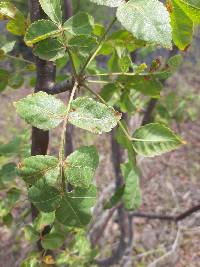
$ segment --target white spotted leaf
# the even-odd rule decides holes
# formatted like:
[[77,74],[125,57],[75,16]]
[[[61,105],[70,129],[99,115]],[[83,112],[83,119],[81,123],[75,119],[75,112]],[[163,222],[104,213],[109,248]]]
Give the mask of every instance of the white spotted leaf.
[[78,127],[89,131],[95,133],[99,134],[103,132],[110,132],[117,124],[121,117],[122,116],[118,112],[114,111],[112,107],[109,107],[104,104],[98,102],[91,98],[87,97],[79,97],[72,102],[71,106],[71,110],[69,114],[69,122]]
[[126,3],[120,6],[117,10],[117,17],[126,30],[130,31],[137,39],[139,39],[168,48],[172,48],[172,36],[170,22],[170,17],[168,12],[166,8],[160,1],[156,0],[131,0]]
[[29,124],[40,129],[47,130],[54,128],[60,124],[63,120],[65,116],[66,110],[66,108],[62,101],[44,92],[40,92],[33,94],[26,97],[17,102],[14,103],[16,108],[17,113]]

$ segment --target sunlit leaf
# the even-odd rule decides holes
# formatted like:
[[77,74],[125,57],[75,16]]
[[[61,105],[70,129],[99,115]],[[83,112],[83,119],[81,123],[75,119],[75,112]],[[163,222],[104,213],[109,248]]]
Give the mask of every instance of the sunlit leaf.
[[174,0],[182,9],[194,23],[200,24],[200,1],[198,0]]
[[33,94],[26,97],[17,102],[15,102],[15,105],[17,112],[27,123],[40,129],[47,130],[53,128],[54,128],[60,124],[63,120],[65,115],[66,110],[65,106],[62,101],[59,100],[54,97],[43,92],[39,92],[34,94]]
[[39,0],[41,6],[43,10],[48,16],[51,20],[55,22],[55,23],[62,24],[62,16],[61,5],[61,1],[59,0]]
[[131,0],[126,3],[120,6],[117,11],[117,17],[121,24],[137,38],[154,44],[161,45],[167,48],[171,48],[172,44],[171,43],[172,38],[170,22],[170,18],[166,8],[160,1],[156,0]]
[[169,152],[181,146],[184,142],[179,136],[173,133],[170,129],[163,125],[158,123],[152,123],[141,127],[136,130],[133,135],[133,146],[135,150],[137,153],[146,157],[150,157],[163,154],[164,153]]
[[171,2],[173,8],[171,13],[170,14],[171,19],[172,31],[173,40],[176,46],[181,50],[183,50],[191,43],[193,34],[193,23],[191,19],[187,16],[181,8],[176,2],[176,0],[174,0]]
[[119,113],[114,111],[111,107],[107,107],[107,106],[94,100],[94,99],[86,97],[80,97],[73,101],[71,106],[71,110],[69,114],[69,122],[76,126],[94,133],[98,133],[99,134],[103,132],[108,132],[118,124],[116,123],[120,120],[121,116]]

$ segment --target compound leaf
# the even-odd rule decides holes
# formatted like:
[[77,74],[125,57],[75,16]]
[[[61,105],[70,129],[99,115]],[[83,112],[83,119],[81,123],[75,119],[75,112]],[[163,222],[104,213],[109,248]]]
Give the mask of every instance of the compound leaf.
[[163,125],[158,123],[151,123],[139,128],[134,132],[133,137],[133,146],[136,152],[141,155],[146,157],[150,157],[163,154],[164,153],[169,152],[177,148],[184,143],[181,139],[180,137],[173,133],[170,129]]
[[94,146],[85,146],[78,149],[70,155],[67,158],[65,162],[65,167],[64,172],[67,179],[69,183],[77,187],[89,187],[91,184],[94,174],[99,162],[98,152]]
[[104,104],[98,102],[91,98],[87,97],[80,97],[73,101],[71,106],[71,110],[69,114],[69,122],[76,126],[94,133],[98,133],[99,134],[103,132],[108,132],[117,125],[117,124],[121,117],[121,114],[120,114],[112,109],[114,108],[108,107]]
[[172,38],[169,13],[163,4],[157,0],[131,0],[126,3],[120,6],[117,11],[117,17],[121,24],[137,38],[154,44],[161,45],[167,48],[171,48],[172,44],[171,43]]
[[60,124],[64,118],[66,109],[64,104],[63,103],[63,102],[48,94],[44,92],[40,92],[33,94],[26,97],[17,102],[15,102],[15,106],[18,114],[29,124],[40,129],[47,130],[53,128],[54,128]]

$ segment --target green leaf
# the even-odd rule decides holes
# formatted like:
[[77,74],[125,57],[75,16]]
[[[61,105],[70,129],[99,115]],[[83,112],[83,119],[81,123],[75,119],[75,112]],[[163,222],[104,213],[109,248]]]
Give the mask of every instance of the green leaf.
[[124,205],[125,209],[128,210],[133,210],[138,209],[141,204],[141,195],[139,183],[139,177],[138,172],[135,166],[131,166],[133,165],[129,163],[125,164],[122,164],[121,167],[122,173],[124,177],[125,181],[125,185],[124,192],[122,198]]
[[25,34],[26,28],[26,22],[24,17],[22,13],[19,13],[15,16],[17,17],[13,20],[11,20],[7,23],[6,27],[9,32],[15,35],[22,36],[26,35]]
[[91,209],[94,205],[96,201],[96,190],[95,186],[91,185],[90,188],[86,189],[76,189],[72,192],[71,193],[67,193],[63,198],[60,206],[56,211],[56,217],[60,223],[64,224],[65,225],[76,227],[83,227],[87,225],[90,222],[91,218]]
[[115,92],[116,92],[120,89],[119,88],[116,84],[117,83],[108,83],[110,84],[106,84],[102,89],[100,95],[103,99],[107,102],[111,99]]
[[78,149],[66,158],[64,172],[68,182],[74,186],[79,187],[89,187],[91,184],[97,167],[99,162],[98,152],[94,146],[86,146]]
[[69,40],[68,45],[72,48],[77,48],[79,52],[84,52],[89,53],[95,47],[97,43],[95,38],[90,36],[82,35],[76,35]]
[[32,225],[26,225],[24,228],[25,239],[29,242],[31,243],[35,243],[40,239],[40,235],[39,234],[34,228]]
[[50,186],[44,182],[42,181],[38,181],[36,184],[29,189],[28,194],[29,199],[40,211],[48,213],[49,212],[51,212],[55,210],[59,207],[61,198],[59,191],[54,187]]
[[49,156],[47,155],[45,156],[41,155],[37,155],[24,159],[24,161],[18,165],[18,172],[20,176],[22,176],[26,183],[32,184],[36,183],[39,179],[44,178],[47,183],[52,185],[56,182],[59,175],[59,167],[58,169],[59,162],[57,158],[53,156]]
[[7,1],[2,1],[0,4],[0,17],[1,21],[3,19],[15,19],[16,14],[17,12],[17,8],[11,3]]
[[0,179],[1,179],[3,183],[7,183],[15,179],[17,175],[16,168],[16,164],[12,162],[8,163],[7,163],[1,167],[0,172]]
[[16,43],[16,41],[10,41],[12,42],[8,42],[3,45],[0,49],[0,53],[2,54],[6,54],[12,51]]
[[41,6],[43,10],[48,16],[50,19],[56,23],[61,25],[62,23],[62,17],[61,4],[60,0],[39,0]]
[[[132,151],[133,147],[132,149],[132,143],[125,135],[121,128],[122,127],[118,127],[115,134],[115,138],[117,142],[121,145],[122,145],[122,147],[129,150],[130,148]],[[128,133],[128,128],[126,123],[123,119],[121,122],[123,126],[126,130]]]
[[70,18],[64,23],[63,27],[65,31],[71,33],[69,34],[78,35],[87,35],[91,34],[91,33],[93,29],[92,24],[93,26],[93,22],[91,18],[87,13],[81,12],[80,12]]
[[128,72],[130,67],[131,67],[132,63],[130,56],[126,55],[127,56],[124,56],[120,58],[119,59],[119,66],[122,72]]
[[66,49],[61,41],[56,38],[49,38],[47,39],[37,43],[34,48],[33,53],[40,58],[46,60],[50,61],[54,61],[64,56],[66,52]]
[[47,130],[54,128],[60,124],[63,120],[65,116],[66,108],[62,101],[57,99],[54,97],[44,92],[40,92],[33,94],[26,97],[17,102],[14,103],[18,114],[29,124],[40,129]]
[[25,33],[25,19],[22,13],[11,3],[7,1],[2,1],[0,4],[0,20],[9,20],[8,24],[7,25],[7,30],[12,33],[16,35],[24,35]]
[[153,78],[145,79],[144,77],[140,77],[135,79],[135,83],[132,84],[132,88],[142,93],[147,96],[149,96],[153,98],[160,98],[160,93],[163,87],[162,83],[158,80]]
[[110,209],[116,205],[121,199],[124,193],[125,186],[123,184],[123,186],[117,189],[109,200],[105,203],[104,208],[105,209]]
[[172,38],[169,13],[163,4],[157,0],[131,0],[126,3],[120,6],[117,11],[117,17],[121,24],[137,38],[154,44],[161,45],[167,48],[171,48],[172,46],[171,42]]
[[113,110],[113,108],[107,106],[94,100],[94,99],[87,97],[80,97],[73,101],[71,106],[71,110],[69,114],[69,122],[78,127],[89,131],[95,133],[99,134],[103,132],[108,132],[117,125],[117,124],[121,117],[121,114]]
[[51,212],[47,213],[40,212],[39,214],[34,221],[34,227],[36,230],[37,231],[42,231],[45,227],[46,226],[50,225],[54,222],[55,218],[55,212]]
[[40,41],[44,40],[50,37],[55,37],[58,35],[59,35],[60,30],[58,28],[56,24],[49,20],[46,20],[42,19],[44,20],[39,20],[31,24],[28,29],[25,36],[24,40],[27,46],[31,46],[36,43]]
[[9,72],[7,70],[1,69],[0,70],[0,82],[1,80],[0,85],[0,92],[4,90],[8,84],[9,76]]
[[169,152],[181,146],[184,142],[181,138],[173,133],[170,129],[163,125],[158,123],[151,123],[139,128],[134,132],[133,137],[133,146],[136,152],[141,155],[146,157],[150,157],[163,154],[164,153]]
[[62,235],[58,233],[50,233],[46,235],[43,238],[41,243],[43,248],[46,250],[54,250],[59,248],[63,245],[65,237],[65,236]]
[[19,88],[23,85],[24,81],[24,77],[22,76],[18,73],[17,74],[13,74],[15,75],[9,77],[8,84],[8,85],[14,89],[18,89]]
[[167,65],[169,66],[171,73],[173,73],[178,70],[181,65],[183,62],[183,58],[180,54],[178,55],[177,55],[170,57],[168,61],[167,60]]
[[103,5],[113,7],[117,7],[123,4],[124,2],[125,4],[125,0],[90,0],[90,1],[99,5]]
[[193,31],[193,24],[192,20],[188,17],[176,2],[175,0],[172,1],[172,6],[173,8],[171,14],[170,12],[172,30],[172,34],[173,40],[176,46],[181,50],[185,50],[192,41]]
[[95,35],[99,37],[103,35],[105,32],[105,27],[103,25],[99,24],[94,24],[93,33]]
[[20,265],[20,267],[41,267],[40,261],[39,258],[39,254],[38,256],[35,252],[33,255],[33,252],[30,256],[29,254],[29,257],[24,260]]
[[10,189],[9,190],[6,195],[6,198],[8,199],[6,199],[8,204],[12,207],[20,197],[21,192],[18,188],[14,187]]
[[200,24],[200,1],[198,0],[174,0],[182,9],[193,22],[197,24]]
[[17,154],[20,150],[21,143],[21,139],[19,137],[15,137],[14,139],[9,142],[5,144],[0,144],[0,156],[9,156],[15,154]]

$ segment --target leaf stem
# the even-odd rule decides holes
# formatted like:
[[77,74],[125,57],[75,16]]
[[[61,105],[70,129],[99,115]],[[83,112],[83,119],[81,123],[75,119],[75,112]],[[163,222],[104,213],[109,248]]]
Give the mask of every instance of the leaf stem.
[[113,19],[104,33],[101,37],[99,41],[97,46],[94,51],[91,52],[82,68],[80,72],[79,76],[83,76],[85,70],[91,62],[95,57],[101,47],[102,42],[104,41],[106,36],[112,27],[114,23],[115,23],[117,19],[115,15],[114,19]]
[[138,75],[140,76],[155,75],[161,75],[166,73],[163,71],[158,71],[156,72],[141,72],[143,73],[139,72],[138,73],[136,72],[128,72],[130,73],[122,72],[109,73],[105,73],[95,74],[87,75],[87,77],[108,77],[112,76],[110,77],[115,76],[134,76]]
[[35,64],[33,61],[27,60],[23,58],[14,56],[12,55],[6,54],[7,57],[11,59],[16,60],[30,64]]
[[109,81],[97,80],[87,80],[88,83],[95,83],[106,84],[111,83]]
[[64,153],[64,148],[66,140],[65,139],[66,127],[68,122],[68,118],[71,107],[71,104],[74,98],[75,93],[78,87],[79,86],[77,81],[75,81],[71,94],[70,93],[70,98],[67,106],[66,113],[63,124],[62,128],[61,141],[59,152],[60,171],[60,172],[62,180],[62,188],[64,193],[66,190],[65,180],[63,171]]
[[67,50],[69,57],[69,58],[71,62],[72,69],[73,77],[77,77],[77,74],[75,66],[71,52],[68,48]]

